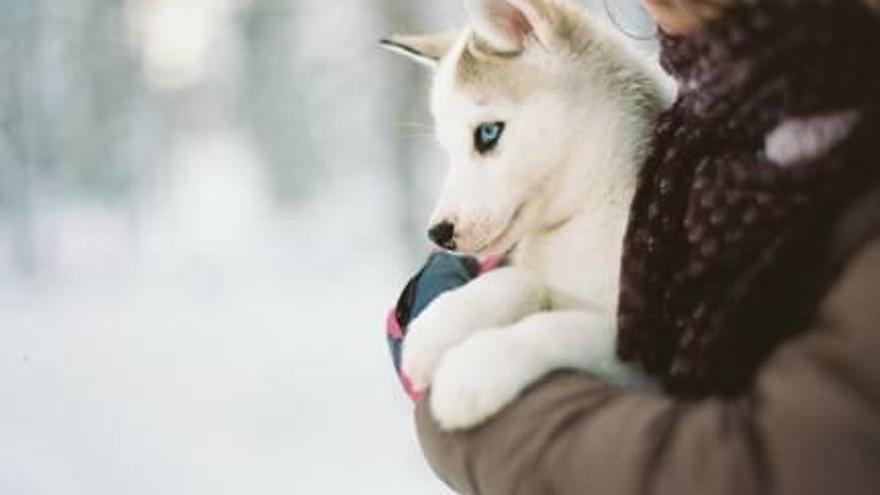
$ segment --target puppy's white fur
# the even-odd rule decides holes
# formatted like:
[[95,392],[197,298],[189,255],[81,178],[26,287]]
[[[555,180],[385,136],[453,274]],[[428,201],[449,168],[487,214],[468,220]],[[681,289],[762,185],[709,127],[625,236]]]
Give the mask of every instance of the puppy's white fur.
[[[477,254],[500,254],[513,250],[511,265],[486,274],[462,288],[442,295],[412,324],[403,352],[403,368],[418,389],[431,386],[431,410],[444,429],[472,428],[500,410],[527,387],[555,368],[581,369],[626,385],[645,381],[615,359],[617,293],[623,238],[640,163],[644,160],[654,120],[670,98],[660,78],[618,35],[566,0],[464,0],[473,26],[456,36],[392,37],[390,47],[436,69],[431,101],[439,141],[450,157],[449,173],[430,224],[454,223],[457,250]],[[484,155],[475,151],[473,134],[477,125],[504,121],[505,131],[496,149]]]

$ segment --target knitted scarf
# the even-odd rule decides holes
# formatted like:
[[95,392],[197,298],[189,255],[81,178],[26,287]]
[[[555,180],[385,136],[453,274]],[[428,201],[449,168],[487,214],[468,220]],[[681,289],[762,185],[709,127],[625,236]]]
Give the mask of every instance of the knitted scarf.
[[[805,328],[834,275],[827,271],[831,233],[836,219],[880,178],[880,16],[856,0],[782,2],[745,0],[698,34],[682,38],[661,36],[663,66],[677,78],[681,89],[675,105],[661,117],[654,137],[653,150],[641,173],[625,243],[619,311],[619,354],[623,360],[634,362],[661,379],[669,392],[681,397],[734,394],[744,388],[773,349]],[[767,157],[767,137],[784,122],[845,114],[851,124],[832,146],[782,164]]]

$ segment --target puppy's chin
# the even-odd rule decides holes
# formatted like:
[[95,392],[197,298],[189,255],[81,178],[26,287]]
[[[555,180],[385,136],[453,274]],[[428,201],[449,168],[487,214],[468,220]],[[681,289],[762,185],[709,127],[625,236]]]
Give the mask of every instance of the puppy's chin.
[[522,222],[518,220],[506,226],[488,242],[483,244],[479,249],[474,250],[474,254],[481,256],[498,256],[508,254],[520,242],[524,235],[524,226]]
[[515,248],[523,238],[528,235],[532,219],[535,213],[535,209],[530,207],[530,203],[524,203],[515,209],[507,224],[500,228],[496,229],[496,233],[486,241],[483,244],[479,249],[475,250],[475,254],[483,256],[488,256],[505,255]]
[[520,239],[517,237],[508,237],[500,238],[492,243],[484,247],[474,254],[482,256],[500,256],[508,254],[518,243]]
[[511,239],[510,232],[505,228],[488,241],[482,240],[474,241],[464,238],[458,240],[455,252],[461,254],[477,256],[484,256],[505,255],[515,245],[518,239]]

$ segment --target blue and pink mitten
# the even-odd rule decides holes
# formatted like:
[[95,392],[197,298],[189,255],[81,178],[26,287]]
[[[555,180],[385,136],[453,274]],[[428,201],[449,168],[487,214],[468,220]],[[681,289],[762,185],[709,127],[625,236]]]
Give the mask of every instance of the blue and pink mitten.
[[459,256],[443,252],[436,252],[430,256],[425,266],[408,282],[395,307],[388,315],[386,329],[388,342],[395,369],[405,391],[413,401],[419,400],[424,391],[414,389],[410,381],[401,370],[402,347],[406,337],[408,325],[435,299],[444,292],[461,287],[482,274],[503,264],[503,257],[491,257],[481,261],[475,258]]

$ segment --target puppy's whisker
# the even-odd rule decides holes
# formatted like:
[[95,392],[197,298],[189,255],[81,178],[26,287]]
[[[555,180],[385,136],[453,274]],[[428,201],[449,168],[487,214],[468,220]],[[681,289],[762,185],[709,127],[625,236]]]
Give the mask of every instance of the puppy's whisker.
[[417,129],[424,130],[428,132],[433,132],[435,129],[433,125],[426,124],[420,123],[397,123],[393,125],[398,128]]
[[434,139],[434,132],[423,132],[417,129],[416,129],[411,132],[395,133],[395,136],[401,138],[421,138]]
[[434,140],[434,135],[431,133],[424,133],[416,132],[418,133],[399,134],[394,137],[398,139],[411,140]]

